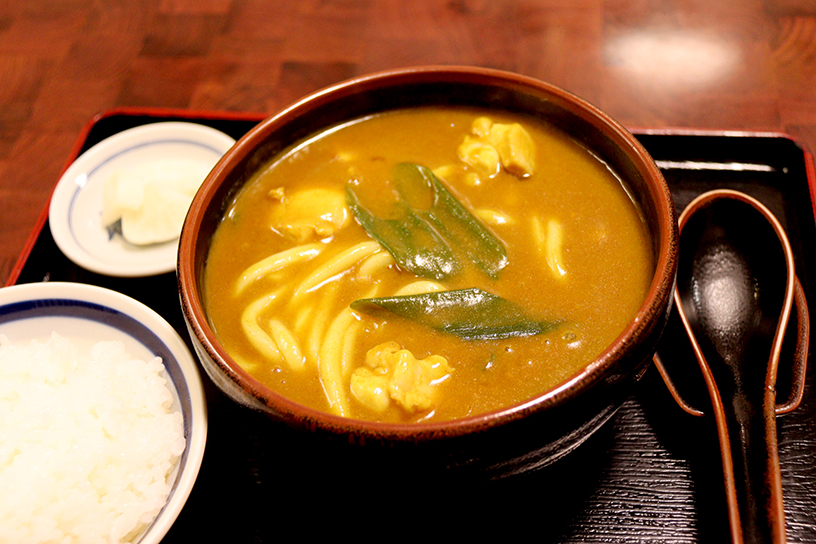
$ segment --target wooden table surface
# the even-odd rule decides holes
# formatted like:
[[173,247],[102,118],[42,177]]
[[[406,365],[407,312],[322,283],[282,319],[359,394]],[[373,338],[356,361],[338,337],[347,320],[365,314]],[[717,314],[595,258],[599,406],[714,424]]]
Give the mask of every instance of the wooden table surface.
[[[0,284],[6,282],[84,126],[99,112],[121,107],[149,107],[272,114],[306,94],[336,82],[375,71],[425,64],[466,64],[509,70],[550,82],[589,100],[630,128],[678,128],[789,133],[807,149],[816,149],[816,1],[810,0],[284,0],[7,0],[0,2],[0,208]],[[661,525],[647,514],[628,517],[635,528],[605,541],[655,541],[648,527]],[[678,527],[665,541],[694,542],[707,532],[682,519],[678,509]],[[816,542],[816,527],[812,515],[789,530],[798,542]],[[571,533],[576,541],[605,519],[602,507],[571,523],[588,531]],[[716,496],[685,500],[684,507],[694,509],[720,500]],[[813,488],[801,491],[799,506],[811,513]],[[628,411],[620,425],[640,425],[639,411]],[[719,507],[699,514],[701,525],[721,515]],[[807,487],[816,481],[816,466],[807,460]],[[621,449],[641,456],[638,443],[622,441]],[[721,536],[725,526],[718,520],[713,533]],[[610,496],[621,509],[627,500]],[[667,465],[675,461],[661,453]]]

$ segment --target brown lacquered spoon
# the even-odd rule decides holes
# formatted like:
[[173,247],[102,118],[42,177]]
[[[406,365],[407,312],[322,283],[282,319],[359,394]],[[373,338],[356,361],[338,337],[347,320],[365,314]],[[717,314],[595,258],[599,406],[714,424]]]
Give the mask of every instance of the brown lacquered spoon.
[[[796,278],[791,247],[780,223],[768,209],[752,197],[736,191],[716,190],[701,195],[689,204],[680,217],[680,258],[675,299],[676,308],[690,340],[708,390],[720,444],[730,525],[733,543],[782,543],[786,541],[781,480],[777,445],[776,414],[793,410],[802,398],[809,331],[809,321],[804,293]],[[792,372],[794,384],[787,399],[778,402],[776,396],[777,371],[785,333],[794,307],[797,327],[797,347]],[[699,415],[703,412],[692,407],[682,399],[657,354],[654,360],[675,399],[687,411]]]

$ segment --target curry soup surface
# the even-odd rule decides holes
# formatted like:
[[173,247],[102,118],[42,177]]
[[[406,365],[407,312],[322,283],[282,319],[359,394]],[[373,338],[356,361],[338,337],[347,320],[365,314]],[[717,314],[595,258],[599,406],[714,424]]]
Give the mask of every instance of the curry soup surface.
[[[204,288],[206,311],[217,336],[234,359],[261,383],[302,404],[348,417],[393,422],[445,420],[479,414],[524,401],[563,382],[601,354],[633,319],[645,296],[654,268],[646,224],[618,177],[607,166],[573,140],[537,120],[487,111],[430,107],[385,113],[332,128],[290,149],[257,173],[235,198],[214,235],[207,263]],[[369,235],[349,208],[349,186],[372,217],[392,218],[401,193],[393,171],[402,162],[432,169],[445,188],[506,248],[506,262],[494,278],[469,262],[462,263],[461,271],[443,279],[421,278],[405,269]],[[553,329],[492,339],[467,339],[431,328],[408,317],[386,313],[371,314],[349,308],[358,299],[393,296],[411,284],[410,292],[477,288],[512,302],[538,322],[555,324]],[[522,166],[491,162],[495,150],[506,144],[488,136],[490,126],[505,127],[519,123],[533,144],[520,151]],[[432,195],[409,203],[418,210],[432,206]],[[468,312],[478,320],[479,309]]]

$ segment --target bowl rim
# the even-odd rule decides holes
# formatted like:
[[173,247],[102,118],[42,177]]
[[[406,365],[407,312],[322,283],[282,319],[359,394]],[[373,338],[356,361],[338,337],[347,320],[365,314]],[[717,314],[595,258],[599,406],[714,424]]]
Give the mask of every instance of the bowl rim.
[[[185,415],[184,427],[188,430],[184,463],[180,468],[165,504],[151,523],[136,541],[140,544],[152,544],[160,542],[174,523],[184,506],[193,488],[202,464],[208,431],[207,406],[203,383],[195,360],[183,339],[173,327],[158,313],[138,300],[107,288],[89,284],[69,282],[41,282],[11,285],[0,289],[0,308],[24,303],[39,308],[63,308],[74,303],[78,306],[87,306],[93,313],[120,314],[138,323],[173,355],[189,394],[189,404],[192,423]],[[150,349],[143,339],[134,335],[123,329],[118,329]],[[65,317],[72,319],[88,319],[80,314],[76,315],[65,313]],[[172,379],[167,380],[180,398],[180,392]],[[27,318],[23,316],[2,322]],[[117,327],[106,320],[107,326]]]
[[[676,275],[678,240],[676,212],[671,194],[661,172],[643,145],[623,126],[591,103],[559,87],[525,75],[489,68],[466,66],[431,65],[386,70],[356,77],[330,86],[312,93],[264,120],[239,139],[216,165],[204,182],[193,200],[182,230],[179,247],[177,273],[182,309],[193,339],[215,365],[265,409],[270,409],[279,417],[294,421],[312,430],[319,429],[343,435],[402,441],[422,441],[444,436],[459,436],[488,429],[561,403],[602,380],[628,346],[647,336],[665,308],[669,307]],[[617,146],[625,150],[650,189],[650,199],[655,202],[658,241],[654,275],[636,316],[621,333],[599,356],[558,386],[515,405],[450,421],[393,424],[367,421],[334,415],[299,404],[262,385],[232,360],[220,344],[204,312],[195,267],[195,240],[220,181],[230,170],[230,165],[246,159],[267,136],[301,116],[336,99],[389,86],[431,82],[460,83],[472,85],[498,85],[505,88],[546,96],[577,116],[588,119]]]

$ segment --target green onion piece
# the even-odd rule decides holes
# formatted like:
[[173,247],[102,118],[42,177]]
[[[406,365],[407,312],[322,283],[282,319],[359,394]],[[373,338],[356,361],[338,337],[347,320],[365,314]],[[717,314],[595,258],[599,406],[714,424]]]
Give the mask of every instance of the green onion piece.
[[[507,262],[506,250],[502,242],[494,235],[463,205],[455,197],[433,173],[430,169],[416,164],[402,163],[395,166],[394,173],[400,195],[414,208],[415,213],[435,229],[461,260],[469,259],[490,277],[495,278]],[[417,209],[417,204],[423,201],[423,192],[427,193],[431,189],[433,193],[432,206],[428,210]]]
[[351,185],[347,185],[347,202],[353,214],[370,236],[392,254],[399,265],[418,276],[440,280],[445,279],[461,271],[465,262],[473,262],[487,275],[494,278],[507,263],[506,251],[502,242],[495,236],[452,195],[428,168],[412,164],[404,163],[396,166],[394,172],[395,180],[400,199],[395,204],[395,216],[387,219],[377,217],[364,207]]
[[391,253],[401,267],[421,277],[443,280],[458,272],[459,265],[450,248],[434,229],[414,213],[412,209],[404,203],[399,203],[399,207],[402,216],[396,219],[385,219],[373,216],[362,204],[350,185],[347,188],[347,202],[353,214],[369,235]]
[[392,314],[418,323],[439,331],[455,335],[466,340],[489,340],[536,335],[551,331],[560,324],[555,321],[544,321],[532,318],[518,305],[501,297],[477,288],[464,289],[400,296],[360,299],[351,304],[352,309],[375,316]]

